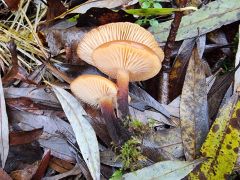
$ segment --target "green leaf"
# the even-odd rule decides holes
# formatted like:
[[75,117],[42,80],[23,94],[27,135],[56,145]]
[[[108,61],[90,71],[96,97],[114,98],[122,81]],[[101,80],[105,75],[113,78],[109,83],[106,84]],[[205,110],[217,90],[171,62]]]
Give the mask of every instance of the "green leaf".
[[219,114],[212,126],[206,140],[201,149],[201,152],[203,156],[208,158],[208,160],[201,164],[201,166],[194,171],[194,172],[190,174],[190,179],[206,179],[227,179],[228,175],[230,175],[235,165],[238,155],[238,151],[240,143],[240,129],[239,125],[240,121],[240,101],[238,95],[234,95],[227,104],[220,109]]
[[151,3],[147,1],[146,1],[142,3],[141,6],[143,8],[149,8],[151,5]]
[[122,175],[123,175],[121,170],[116,170],[112,175],[110,179],[108,180],[121,180],[122,179]]
[[153,6],[155,8],[162,8],[161,4],[159,3],[154,3]]
[[151,16],[156,15],[154,16],[161,15],[167,15],[171,14],[176,11],[179,11],[179,9],[175,8],[145,8],[141,9],[132,9],[124,10],[126,13],[135,15],[144,16]]
[[[219,28],[224,25],[226,25],[234,22],[240,20],[240,4],[239,0],[218,0],[207,4],[207,5],[202,7],[201,9],[183,17],[177,34],[176,40],[178,41],[189,38],[202,35]],[[164,22],[159,24],[157,33],[156,31],[155,33],[150,27],[150,31],[152,31],[156,38],[158,42],[166,42],[168,37],[171,26],[172,20],[170,21]]]
[[166,180],[181,179],[183,178],[191,172],[196,166],[202,162],[202,159],[200,159],[192,162],[182,161],[164,161],[156,163],[155,164],[136,171],[134,172],[128,173],[123,175],[123,179],[126,180],[138,180],[142,179],[147,180]]
[[59,87],[53,85],[53,89],[57,97],[60,102],[65,113],[72,127],[76,137],[77,142],[81,151],[81,153],[83,157],[94,180],[100,180],[100,157],[98,143],[96,135],[90,123],[85,119],[84,115],[86,115],[86,113],[78,101],[69,93],[63,89]]

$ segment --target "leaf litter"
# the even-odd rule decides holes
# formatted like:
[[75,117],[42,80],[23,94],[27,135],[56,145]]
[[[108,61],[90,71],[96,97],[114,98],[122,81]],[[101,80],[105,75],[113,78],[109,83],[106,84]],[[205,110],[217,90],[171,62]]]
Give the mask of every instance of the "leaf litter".
[[[113,179],[117,177],[121,179],[180,179],[184,178],[193,179],[198,179],[203,177],[213,179],[230,177],[239,178],[239,112],[239,4],[237,0],[232,1],[220,0],[207,3],[203,1],[191,1],[192,5],[198,6],[199,10],[190,12],[196,7],[187,7],[181,10],[181,4],[173,4],[171,0],[167,1],[130,0],[114,1],[94,1],[68,2],[47,0],[47,2],[39,1],[13,1],[6,0],[1,2],[0,7],[7,9],[0,12],[0,57],[3,86],[1,91],[1,132],[7,133],[1,136],[1,156],[2,168],[0,174],[0,179],[59,179],[71,176],[88,179]],[[108,78],[104,73],[95,67],[85,63],[83,59],[79,58],[77,50],[78,44],[89,31],[102,25],[115,22],[125,22],[138,23],[153,34],[161,47],[168,46],[165,50],[165,56],[169,58],[169,64],[163,64],[163,68],[169,78],[162,85],[160,81],[136,82],[129,85],[129,116],[124,121],[124,129],[132,134],[132,138],[119,147],[114,145],[108,133],[106,124],[99,110],[87,105],[73,95],[69,89],[69,85],[75,77],[86,74],[93,74]],[[183,15],[178,32],[170,32],[171,46],[167,41],[173,18],[179,15]],[[166,89],[163,97],[170,100],[168,104],[162,104],[157,94],[161,96],[162,88]],[[120,120],[117,116],[118,106],[114,104],[114,115]],[[109,79],[115,83],[114,79]]]

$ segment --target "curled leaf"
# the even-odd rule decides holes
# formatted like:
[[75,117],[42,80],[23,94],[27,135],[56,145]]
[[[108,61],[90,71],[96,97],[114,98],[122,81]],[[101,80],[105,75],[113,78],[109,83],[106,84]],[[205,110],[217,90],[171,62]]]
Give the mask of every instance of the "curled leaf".
[[89,122],[85,119],[84,115],[86,115],[86,113],[78,101],[69,93],[63,89],[59,87],[53,85],[53,89],[59,100],[68,119],[72,127],[76,137],[77,142],[81,151],[83,157],[88,167],[93,179],[96,180],[100,180],[100,158],[98,144],[97,138],[95,133],[94,130]]

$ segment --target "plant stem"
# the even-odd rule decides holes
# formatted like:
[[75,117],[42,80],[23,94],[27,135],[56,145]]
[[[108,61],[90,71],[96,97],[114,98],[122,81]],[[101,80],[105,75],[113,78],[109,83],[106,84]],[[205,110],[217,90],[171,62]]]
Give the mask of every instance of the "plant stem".
[[[174,47],[175,40],[180,23],[183,16],[183,12],[175,12],[175,16],[173,22],[172,20],[170,32],[164,49],[164,53],[165,55],[163,63],[162,71],[158,74],[157,79],[159,83],[160,87],[158,93],[158,99],[161,103],[166,104],[168,103],[169,99],[169,75],[171,68],[171,64],[170,59],[173,47]],[[184,7],[187,3],[187,0],[179,0],[179,8],[180,8]]]

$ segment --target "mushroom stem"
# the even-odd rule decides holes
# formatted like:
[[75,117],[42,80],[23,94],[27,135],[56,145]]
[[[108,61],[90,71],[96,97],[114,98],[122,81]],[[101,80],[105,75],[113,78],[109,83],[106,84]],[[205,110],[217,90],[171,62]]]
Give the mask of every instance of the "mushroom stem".
[[122,141],[118,133],[118,120],[115,115],[112,100],[113,99],[109,97],[105,97],[101,99],[100,103],[100,107],[102,115],[105,121],[105,123],[107,127],[108,132],[111,138],[114,143],[114,144],[119,145],[123,142]]
[[119,69],[117,73],[117,80],[118,92],[117,96],[118,112],[118,116],[123,119],[125,119],[129,114],[128,99],[128,95],[129,87],[128,89],[129,81],[129,72],[125,70]]

